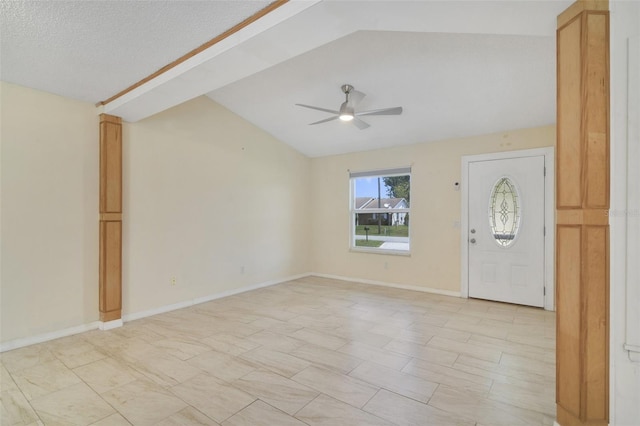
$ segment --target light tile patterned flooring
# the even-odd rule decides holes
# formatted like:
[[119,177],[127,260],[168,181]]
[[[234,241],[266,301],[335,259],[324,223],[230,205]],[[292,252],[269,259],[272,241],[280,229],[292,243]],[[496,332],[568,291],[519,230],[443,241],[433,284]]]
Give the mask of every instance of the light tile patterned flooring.
[[537,309],[310,277],[131,322],[111,331],[94,331],[0,354],[2,400],[0,424],[93,425],[263,425],[274,426],[301,425],[551,425],[555,416],[555,314]]

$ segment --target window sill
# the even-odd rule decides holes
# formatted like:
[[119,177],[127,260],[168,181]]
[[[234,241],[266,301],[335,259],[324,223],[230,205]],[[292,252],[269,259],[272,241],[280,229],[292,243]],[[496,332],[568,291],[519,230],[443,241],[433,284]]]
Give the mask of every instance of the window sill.
[[386,255],[391,255],[411,257],[411,252],[409,251],[395,250],[385,249],[371,248],[361,247],[351,247],[349,250],[350,252],[363,253],[379,254]]

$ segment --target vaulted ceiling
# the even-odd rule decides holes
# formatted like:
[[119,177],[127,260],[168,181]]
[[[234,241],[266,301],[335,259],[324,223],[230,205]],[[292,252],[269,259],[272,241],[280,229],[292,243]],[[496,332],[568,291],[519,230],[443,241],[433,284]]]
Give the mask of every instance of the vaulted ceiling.
[[[295,0],[282,5],[218,43],[101,107],[103,111],[134,122],[204,94],[308,156],[321,156],[551,124],[555,122],[555,17],[570,4],[564,1],[393,1]],[[0,2],[0,79],[91,103],[102,102],[265,8],[269,1],[219,1],[27,2]],[[370,116],[365,119],[372,126],[364,130],[338,120],[311,126],[307,124],[329,117],[327,113],[296,107],[297,102],[336,110],[344,98],[339,86],[348,82],[367,95],[359,106],[360,110],[402,106],[405,110],[401,116]]]

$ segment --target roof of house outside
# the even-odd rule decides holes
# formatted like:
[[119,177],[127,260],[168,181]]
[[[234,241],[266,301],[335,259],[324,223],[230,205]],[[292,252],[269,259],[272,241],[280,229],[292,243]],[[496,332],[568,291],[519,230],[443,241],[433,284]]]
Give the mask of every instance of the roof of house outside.
[[360,209],[365,205],[372,201],[374,199],[370,197],[356,197],[355,200],[355,209]]
[[356,197],[356,210],[362,210],[384,208],[405,208],[409,206],[404,198],[381,198],[378,204],[378,198],[362,197]]

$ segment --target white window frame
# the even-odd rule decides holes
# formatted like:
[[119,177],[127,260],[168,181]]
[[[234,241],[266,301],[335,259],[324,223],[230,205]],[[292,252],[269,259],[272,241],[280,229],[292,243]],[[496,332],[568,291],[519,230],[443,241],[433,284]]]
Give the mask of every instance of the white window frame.
[[[355,236],[356,226],[355,222],[356,214],[379,214],[390,214],[389,208],[382,208],[368,209],[364,212],[355,208],[355,202],[356,194],[355,181],[357,178],[370,177],[385,177],[404,176],[408,175],[411,183],[412,167],[398,167],[396,168],[371,170],[355,172],[349,171],[349,185],[350,189],[349,206],[349,233],[349,250],[354,252],[407,256],[411,256],[411,225],[409,225],[408,233],[409,249],[405,250],[384,249],[373,247],[364,247],[355,245],[356,240]],[[410,214],[410,203],[408,208],[393,209],[393,213],[405,213]],[[412,186],[410,183],[410,196],[412,192]]]

